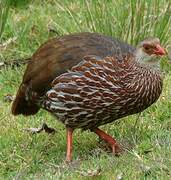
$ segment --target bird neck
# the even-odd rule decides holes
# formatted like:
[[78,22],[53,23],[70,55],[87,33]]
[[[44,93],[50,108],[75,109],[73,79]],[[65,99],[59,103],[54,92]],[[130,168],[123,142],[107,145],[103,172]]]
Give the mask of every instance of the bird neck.
[[135,55],[136,61],[142,65],[143,66],[145,66],[153,69],[158,71],[159,69],[160,71],[160,61],[157,59],[158,58],[154,56],[150,56],[142,51],[141,47],[139,50],[138,48],[135,52]]

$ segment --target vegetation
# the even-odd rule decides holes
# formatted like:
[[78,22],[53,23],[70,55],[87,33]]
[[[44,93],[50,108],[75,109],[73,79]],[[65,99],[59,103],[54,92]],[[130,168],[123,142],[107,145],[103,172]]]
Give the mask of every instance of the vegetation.
[[8,15],[10,4],[11,3],[5,2],[0,2],[0,38],[1,40],[2,33],[5,27],[6,22]]
[[[44,111],[40,111],[36,116],[28,117],[19,116],[15,117],[11,115],[10,110],[11,104],[10,99],[15,93],[21,81],[25,66],[17,67],[2,67],[1,62],[30,57],[41,44],[50,38],[73,32],[88,31],[100,32],[123,40],[133,45],[142,39],[149,36],[155,36],[160,38],[163,45],[167,47],[171,42],[171,4],[169,0],[154,0],[150,1],[142,0],[110,0],[106,1],[98,0],[72,0],[56,1],[58,0],[29,1],[25,0],[22,4],[19,0],[15,0],[12,4],[7,1],[2,1],[7,3],[0,3],[0,93],[0,179],[10,179],[14,178],[19,179],[82,179],[86,178],[105,179],[171,179],[171,108],[171,67],[166,64],[167,59],[162,60],[166,72],[163,92],[158,102],[141,114],[125,118],[112,124],[103,126],[104,130],[113,136],[122,144],[126,147],[125,153],[119,158],[113,156],[105,151],[105,144],[99,143],[97,138],[92,132],[82,132],[78,129],[75,133],[74,144],[74,161],[70,166],[64,162],[66,145],[65,130],[64,126]],[[48,135],[44,133],[32,135],[23,130],[26,128],[33,127],[38,127],[45,121],[49,126],[54,127],[58,132],[54,135]]]

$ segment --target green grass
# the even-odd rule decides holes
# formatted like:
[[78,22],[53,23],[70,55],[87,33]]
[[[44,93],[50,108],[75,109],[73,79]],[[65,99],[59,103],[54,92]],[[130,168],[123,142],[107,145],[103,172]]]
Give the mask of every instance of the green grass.
[[4,30],[5,26],[8,16],[9,9],[10,7],[10,3],[8,2],[4,2],[6,1],[2,2],[0,0],[0,39],[1,41],[2,34]]
[[[110,125],[102,126],[104,130],[116,138],[119,142],[125,146],[126,152],[119,158],[113,156],[105,151],[102,145],[98,144],[98,139],[92,132],[82,132],[78,129],[74,135],[74,143],[73,164],[68,165],[64,162],[65,156],[66,143],[65,130],[64,126],[44,111],[40,111],[37,115],[30,117],[26,117],[20,116],[16,117],[12,116],[10,111],[11,103],[5,101],[6,94],[15,95],[25,69],[25,65],[19,68],[6,68],[0,69],[0,179],[88,179],[116,179],[120,176],[124,179],[171,179],[171,77],[171,67],[167,65],[167,71],[164,83],[163,93],[158,102],[141,114],[137,121],[137,115],[128,117]],[[22,5],[16,0],[10,9],[8,15],[3,15],[3,23],[0,15],[1,20],[0,24],[4,24],[2,30],[1,42],[7,46],[0,47],[0,61],[8,61],[15,59],[30,57],[35,50],[44,42],[48,39],[57,36],[73,32],[86,31],[96,31],[122,39],[134,45],[143,38],[150,36],[156,36],[160,38],[163,45],[168,46],[171,42],[171,6],[170,1],[166,0],[139,1],[131,0],[129,2],[122,0],[109,0],[104,3],[100,0],[88,1],[89,0],[69,1],[66,0],[62,2],[53,0],[36,1],[28,3],[28,1]],[[43,133],[36,135],[30,135],[23,130],[24,128],[40,126],[42,122],[46,122],[57,130],[56,135],[48,135]],[[10,39],[14,39],[10,43],[6,43]],[[90,177],[90,173],[94,173],[94,177]],[[95,173],[100,170],[100,173]]]

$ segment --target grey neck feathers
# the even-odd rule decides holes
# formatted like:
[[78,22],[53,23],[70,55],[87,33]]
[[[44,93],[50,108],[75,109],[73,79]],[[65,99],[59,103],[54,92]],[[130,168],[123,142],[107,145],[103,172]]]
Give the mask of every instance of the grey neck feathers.
[[139,48],[135,51],[135,57],[138,63],[139,63],[143,66],[145,66],[153,69],[158,71],[159,69],[160,71],[160,62],[157,57],[153,56],[150,56],[143,51],[141,50],[143,49]]

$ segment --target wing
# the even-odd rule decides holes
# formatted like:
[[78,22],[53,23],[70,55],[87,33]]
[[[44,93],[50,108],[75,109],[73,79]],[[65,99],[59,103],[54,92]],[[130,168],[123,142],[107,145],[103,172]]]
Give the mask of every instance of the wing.
[[[51,82],[58,76],[66,72],[81,61],[84,56],[92,54],[103,58],[107,56],[118,55],[122,55],[125,53],[133,53],[135,49],[127,44],[111,38],[106,36],[95,33],[80,33],[68,35],[50,40],[41,46],[36,52],[33,56],[31,61],[28,65],[24,74],[22,82],[17,93],[17,95],[12,107],[12,113],[15,115],[20,114],[29,115],[34,114],[40,109],[33,101],[36,97],[32,96],[33,92],[37,94],[37,97],[43,96],[47,90],[51,89]],[[27,94],[31,94],[29,99]]]
[[32,60],[29,64],[24,75],[23,82],[25,84],[31,84],[33,90],[42,92],[50,88],[50,84],[54,78],[70,69],[81,61],[84,56],[89,55],[95,55],[101,57],[99,58],[103,58],[106,56],[110,56],[114,54],[121,54],[135,51],[134,48],[124,43],[106,36],[100,35],[96,33],[80,33],[78,34],[67,35],[60,38],[53,39],[49,41],[40,47],[37,52],[33,55]]

